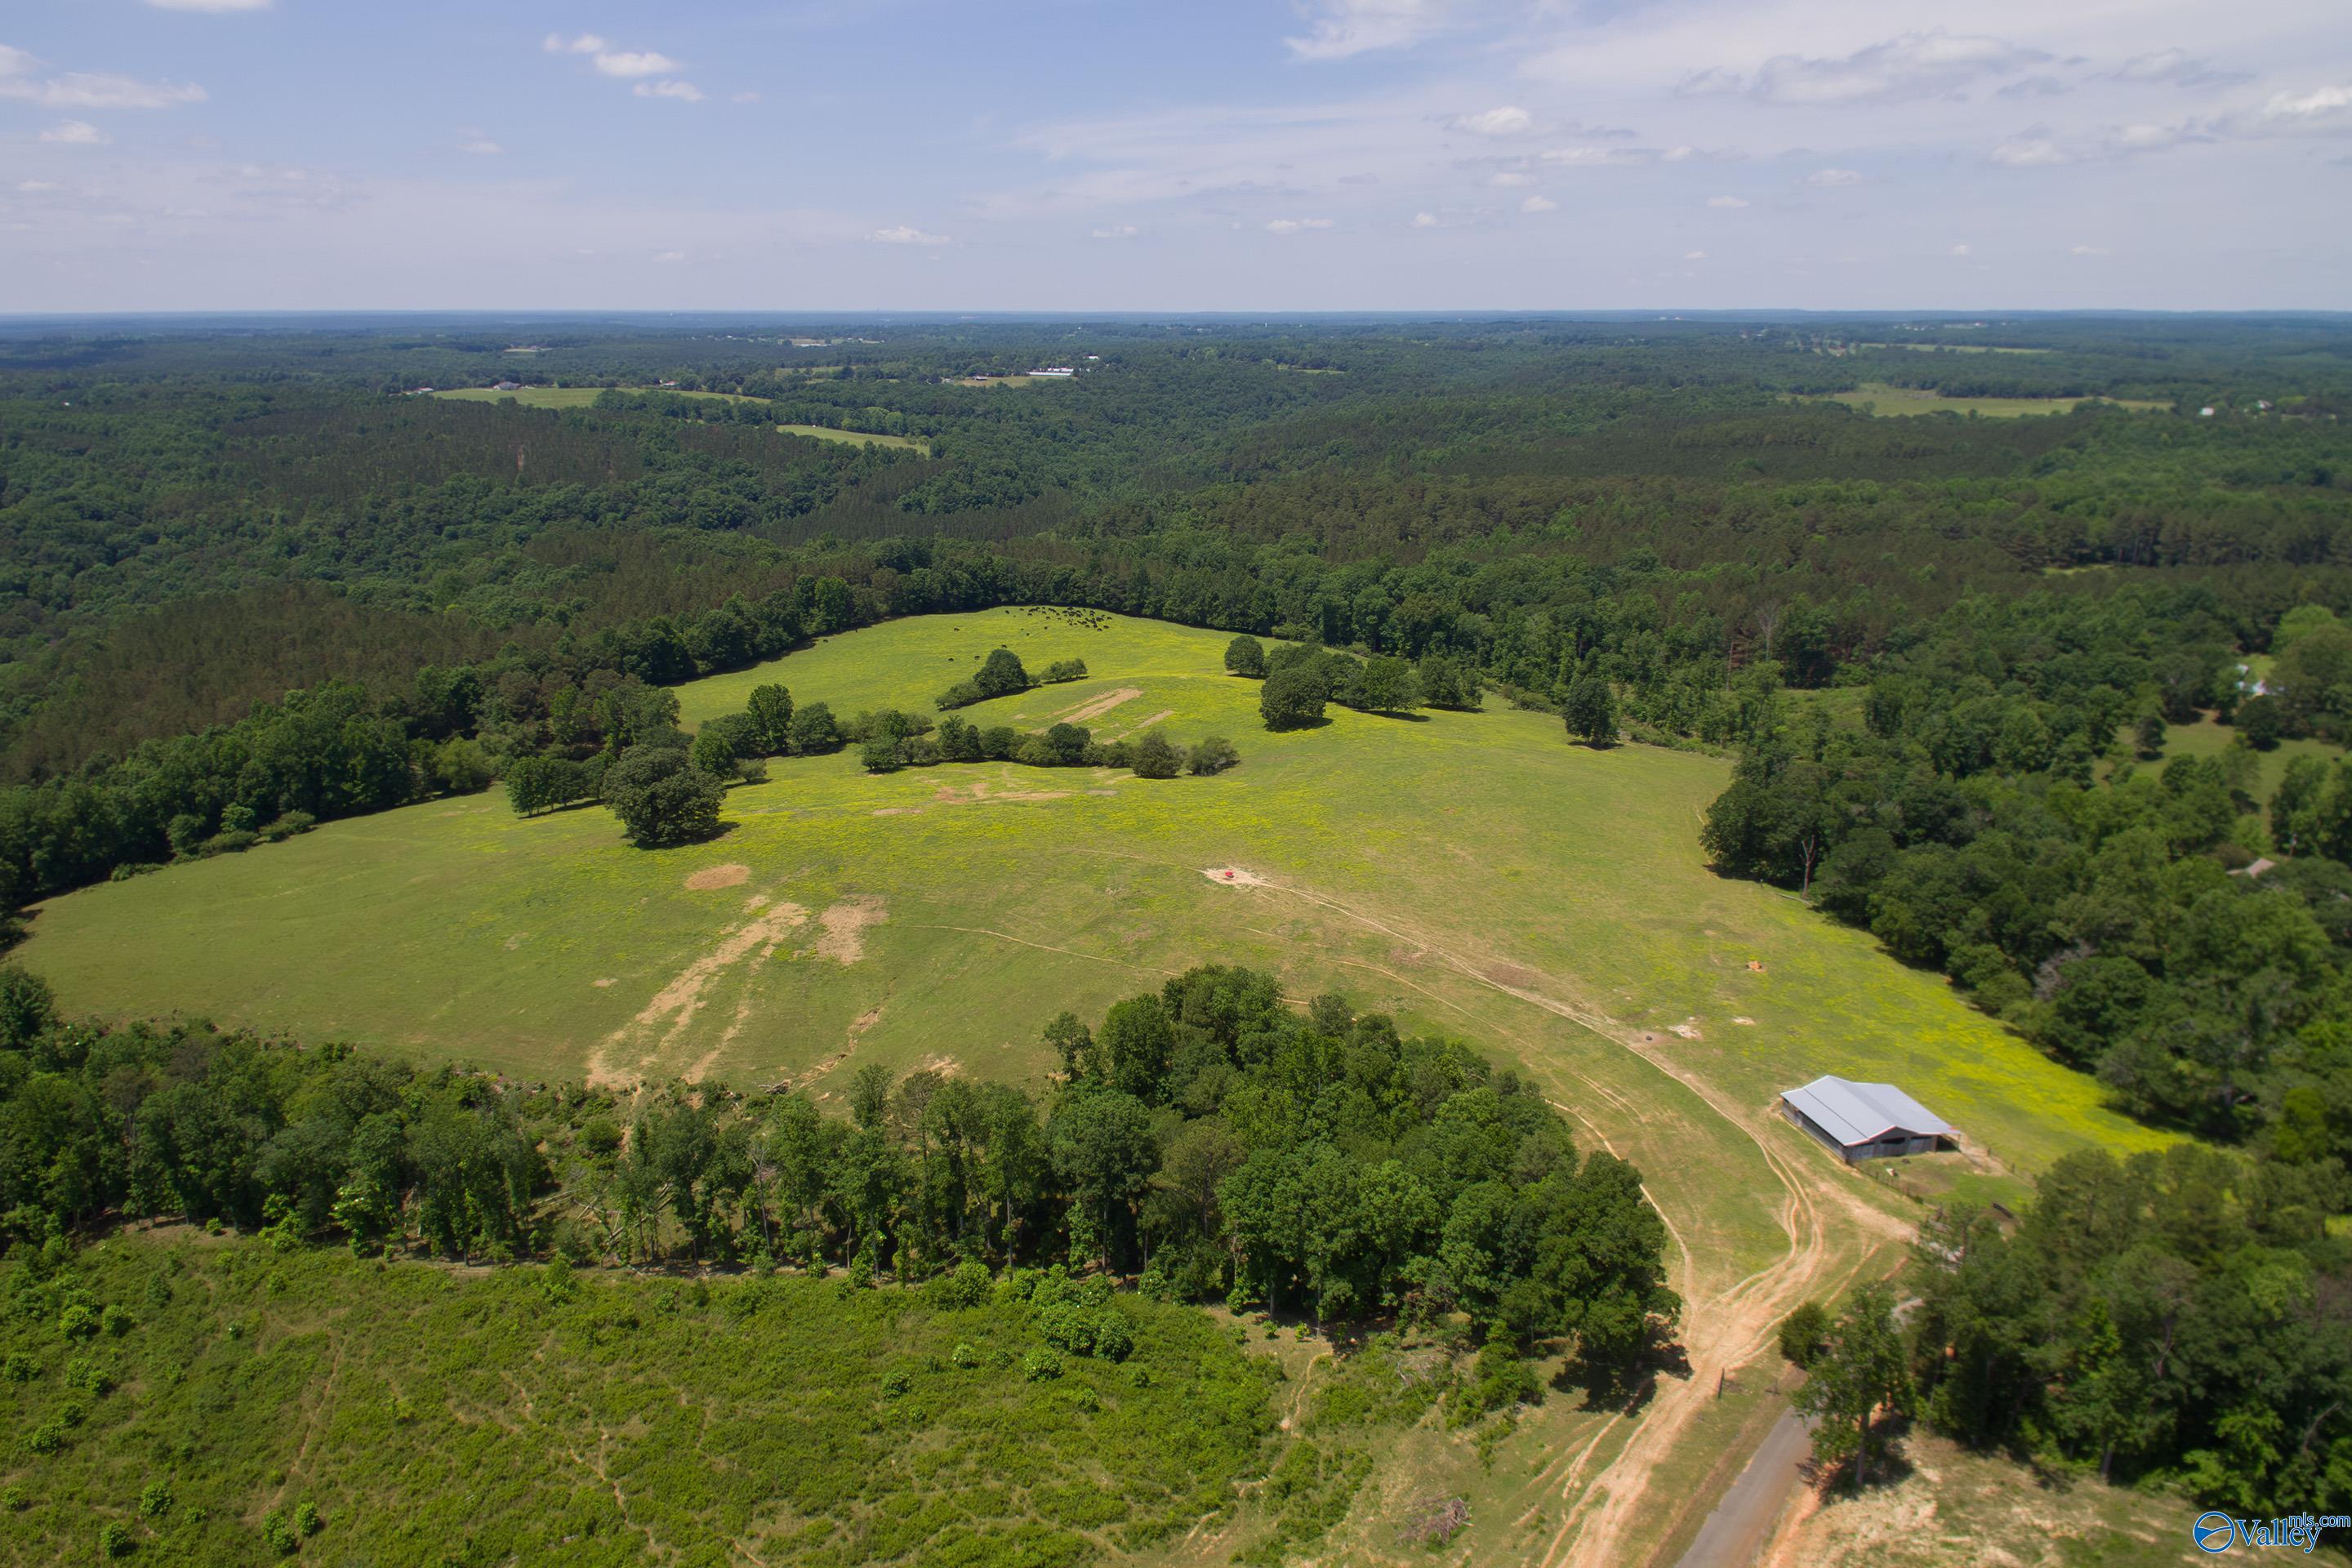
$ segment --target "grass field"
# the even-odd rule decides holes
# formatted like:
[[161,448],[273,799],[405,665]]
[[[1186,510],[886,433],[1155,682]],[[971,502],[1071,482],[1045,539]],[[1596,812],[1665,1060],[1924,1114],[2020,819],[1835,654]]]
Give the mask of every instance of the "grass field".
[[[1770,1328],[1791,1305],[1893,1265],[1918,1202],[1833,1161],[1771,1113],[1775,1092],[1824,1072],[1898,1082],[1967,1133],[1971,1193],[2017,1198],[2024,1177],[2070,1148],[2153,1146],[2157,1137],[2104,1109],[2098,1090],[1961,1004],[1939,976],[1906,968],[1784,893],[1710,875],[1696,840],[1700,814],[1729,776],[1724,761],[1640,746],[1594,751],[1568,743],[1555,718],[1507,710],[1386,719],[1337,710],[1321,728],[1275,735],[1258,725],[1255,685],[1222,673],[1222,633],[1018,609],[912,619],[829,639],[770,666],[681,689],[689,723],[740,708],[751,686],[776,680],[845,714],[885,703],[918,709],[1002,644],[1030,664],[1082,657],[1091,678],[980,705],[968,717],[1034,728],[1085,710],[1097,733],[1226,734],[1244,758],[1229,774],[1153,783],[1114,773],[978,764],[866,776],[851,755],[774,761],[770,782],[731,794],[719,841],[666,852],[632,850],[600,807],[519,821],[498,795],[447,800],[330,826],[288,843],[79,891],[42,907],[23,955],[76,1008],[127,1015],[173,1011],[478,1063],[531,1079],[676,1073],[839,1092],[845,1063],[921,1064],[1036,1083],[1048,1065],[1037,1030],[1065,1006],[1087,1016],[1200,962],[1267,968],[1298,998],[1329,989],[1515,1060],[1569,1110],[1581,1138],[1636,1161],[1675,1238],[1691,1376],[1661,1381],[1641,1421],[1558,1396],[1482,1469],[1457,1441],[1429,1436],[1422,1459],[1481,1478],[1475,1538],[1486,1554],[1628,1558],[1676,1527],[1676,1507],[1643,1505],[1643,1483],[1703,1414],[1715,1374],[1768,1355]],[[1385,1461],[1371,1488],[1406,1488],[1412,1474]]]
[[1827,399],[1879,416],[1910,416],[1938,413],[1974,414],[1990,417],[2013,417],[2067,412],[2084,402],[2109,402],[2122,407],[2143,411],[2166,409],[2171,405],[2150,400],[2083,398],[1948,397],[1933,390],[1896,386],[1881,383],[1865,383],[1851,390],[1825,395]]
[[878,446],[914,450],[928,455],[930,449],[929,442],[919,438],[890,435],[852,431],[812,425],[788,424],[776,426],[780,432],[808,437],[823,440],[862,446]]

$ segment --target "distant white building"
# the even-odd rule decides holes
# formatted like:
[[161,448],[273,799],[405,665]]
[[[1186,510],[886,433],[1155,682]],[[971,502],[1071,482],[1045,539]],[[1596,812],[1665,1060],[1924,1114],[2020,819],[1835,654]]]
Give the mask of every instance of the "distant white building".
[[1031,369],[1024,374],[1034,377],[1071,377],[1076,375],[1076,368],[1071,366],[1055,366]]

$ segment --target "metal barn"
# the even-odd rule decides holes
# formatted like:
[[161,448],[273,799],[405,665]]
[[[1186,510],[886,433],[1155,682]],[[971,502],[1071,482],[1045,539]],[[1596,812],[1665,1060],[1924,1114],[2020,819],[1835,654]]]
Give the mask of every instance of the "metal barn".
[[1780,1098],[1786,1119],[1832,1149],[1849,1163],[1869,1159],[1927,1152],[1959,1144],[1959,1131],[1900,1089],[1889,1084],[1856,1082],[1825,1075],[1804,1087],[1785,1091]]

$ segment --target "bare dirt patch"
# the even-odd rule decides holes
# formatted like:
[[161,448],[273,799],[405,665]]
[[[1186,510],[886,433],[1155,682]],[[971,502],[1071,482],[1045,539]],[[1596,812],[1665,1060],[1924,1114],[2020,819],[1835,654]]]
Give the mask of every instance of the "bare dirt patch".
[[921,807],[896,806],[875,809],[871,815],[879,817],[920,814]]
[[603,977],[591,983],[596,988],[609,988],[616,983],[610,977]]
[[1139,688],[1122,687],[1066,710],[1054,717],[1054,721],[1078,724],[1097,719],[1129,701],[1144,695]]
[[741,864],[726,864],[698,870],[685,879],[684,885],[689,890],[709,890],[740,885],[748,879],[751,868]]
[[1175,710],[1161,711],[1139,721],[1120,733],[1119,739],[1132,738],[1173,717]]
[[858,962],[864,957],[863,934],[867,927],[884,921],[888,917],[882,899],[863,896],[829,906],[819,918],[823,931],[814,950],[815,955],[846,965]]
[[1485,978],[1507,986],[1530,987],[1540,984],[1544,977],[1535,972],[1515,964],[1498,963],[1485,966],[1482,972]]
[[1266,886],[1265,879],[1243,868],[1234,867],[1203,868],[1202,874],[1211,881],[1223,885],[1248,886]]
[[1696,1026],[1695,1020],[1687,1020],[1683,1023],[1672,1026],[1671,1032],[1685,1039],[1696,1041],[1703,1037],[1701,1031]]
[[673,978],[634,1019],[609,1037],[590,1061],[587,1078],[592,1087],[627,1081],[614,1070],[614,1053],[633,1045],[643,1047],[636,1065],[642,1065],[679,1037],[705,1005],[710,987],[725,973],[759,949],[771,957],[782,938],[808,919],[808,910],[795,904],[779,901],[742,925],[723,932],[720,942]]

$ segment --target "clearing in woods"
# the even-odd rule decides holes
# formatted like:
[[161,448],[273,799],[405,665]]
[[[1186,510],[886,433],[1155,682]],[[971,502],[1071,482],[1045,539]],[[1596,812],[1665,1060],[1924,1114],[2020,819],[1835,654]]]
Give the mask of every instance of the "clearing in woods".
[[2168,409],[2171,405],[2152,400],[2081,397],[1947,396],[1933,389],[1898,386],[1882,383],[1864,383],[1852,390],[1826,395],[1827,398],[1876,416],[1910,416],[1947,412],[1997,417],[2013,417],[2070,412],[2080,404],[2104,402],[2126,408],[2143,411]]
[[1172,738],[1231,737],[1244,761],[1225,775],[1153,782],[1106,771],[971,764],[866,776],[853,753],[772,762],[770,782],[730,794],[717,843],[653,853],[630,848],[599,807],[518,820],[497,794],[435,802],[326,826],[295,840],[60,897],[40,910],[22,956],[76,1009],[131,1016],[178,1008],[317,1039],[352,1039],[535,1079],[688,1074],[751,1086],[797,1079],[836,1105],[845,1060],[909,1068],[944,1055],[974,1074],[1043,1083],[1042,1024],[1066,1006],[1087,1017],[1192,965],[1217,961],[1272,970],[1294,997],[1331,990],[1514,1062],[1569,1113],[1581,1141],[1635,1161],[1675,1237],[1688,1363],[1616,1409],[1559,1389],[1482,1464],[1464,1438],[1428,1422],[1394,1443],[1329,1546],[1349,1561],[1395,1557],[1399,1511],[1444,1489],[1472,1499],[1471,1561],[1638,1563],[1712,1500],[1652,1479],[1663,1466],[1703,1476],[1717,1373],[1769,1361],[1779,1316],[1895,1261],[1918,1205],[1879,1175],[1847,1171],[1773,1114],[1775,1091],[1824,1072],[1898,1082],[1966,1131],[1970,1155],[1906,1171],[1906,1183],[2015,1199],[2029,1175],[2072,1148],[2153,1146],[2158,1137],[2105,1110],[2094,1081],[2059,1068],[1958,1001],[1939,976],[1905,968],[1782,892],[1710,875],[1696,838],[1700,814],[1729,776],[1723,761],[1633,745],[1600,752],[1568,744],[1554,717],[1506,710],[1390,720],[1334,709],[1324,726],[1276,735],[1259,727],[1256,684],[1222,672],[1224,635],[1118,617],[1013,609],[911,619],[828,639],[769,666],[681,689],[689,724],[740,709],[751,687],[774,680],[843,714],[886,704],[918,710],[1003,645],[1030,666],[1083,658],[1090,678],[976,705],[966,717],[1027,729],[1132,690],[1117,713],[1160,713]]

